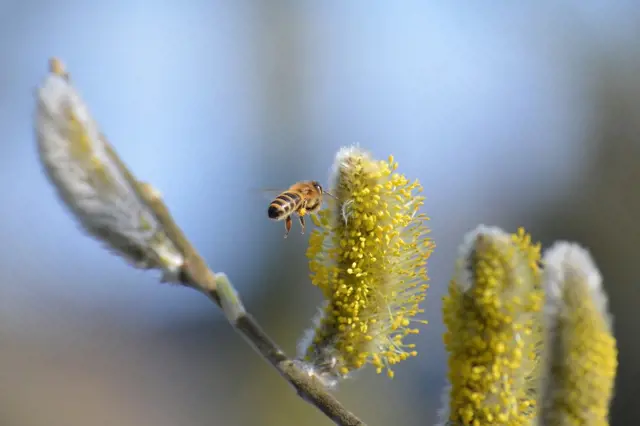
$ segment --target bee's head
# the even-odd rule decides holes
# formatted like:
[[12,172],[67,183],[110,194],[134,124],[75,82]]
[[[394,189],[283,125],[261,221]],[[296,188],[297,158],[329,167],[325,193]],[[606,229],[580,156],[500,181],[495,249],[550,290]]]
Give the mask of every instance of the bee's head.
[[313,181],[311,182],[314,188],[321,194],[323,193],[323,189],[319,182],[315,181]]

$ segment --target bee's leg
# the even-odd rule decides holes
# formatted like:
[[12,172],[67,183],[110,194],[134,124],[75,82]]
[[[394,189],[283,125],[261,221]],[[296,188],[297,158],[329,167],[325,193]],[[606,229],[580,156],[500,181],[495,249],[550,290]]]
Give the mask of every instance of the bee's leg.
[[285,220],[285,227],[286,231],[284,237],[285,238],[287,238],[292,226],[292,221],[291,216],[288,216]]
[[301,231],[302,234],[306,233],[305,232],[305,221],[304,216],[299,216],[299,221],[301,225],[302,230]]

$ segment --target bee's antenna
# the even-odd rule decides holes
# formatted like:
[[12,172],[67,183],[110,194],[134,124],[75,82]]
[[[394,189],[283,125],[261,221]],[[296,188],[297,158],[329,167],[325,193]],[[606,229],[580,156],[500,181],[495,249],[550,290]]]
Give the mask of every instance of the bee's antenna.
[[334,195],[326,191],[324,191],[323,194],[327,195],[337,200],[338,198]]

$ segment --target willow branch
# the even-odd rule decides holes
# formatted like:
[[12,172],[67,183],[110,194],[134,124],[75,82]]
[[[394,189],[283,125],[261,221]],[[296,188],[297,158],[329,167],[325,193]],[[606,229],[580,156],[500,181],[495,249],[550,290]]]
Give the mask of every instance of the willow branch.
[[290,359],[266,333],[252,316],[246,312],[236,292],[223,274],[214,274],[175,222],[159,196],[148,184],[140,184],[141,195],[152,209],[169,237],[185,256],[186,260],[181,279],[182,283],[203,293],[222,309],[229,321],[234,327],[267,362],[273,366],[295,389],[300,397],[321,411],[336,424],[342,426],[366,426],[364,422],[349,411],[314,377],[306,373],[295,360]]
[[125,259],[136,268],[163,271],[162,281],[178,283],[202,292],[220,307],[231,324],[296,390],[302,398],[316,407],[337,424],[347,426],[364,424],[337,401],[316,378],[306,373],[306,369],[287,356],[246,311],[236,291],[224,274],[214,274],[174,221],[160,195],[151,185],[139,182],[119,157],[91,115],[87,106],[73,85],[69,74],[59,59],[50,58],[49,73],[36,91],[37,104],[34,122],[39,157],[46,175],[85,232],[103,243],[113,253]]

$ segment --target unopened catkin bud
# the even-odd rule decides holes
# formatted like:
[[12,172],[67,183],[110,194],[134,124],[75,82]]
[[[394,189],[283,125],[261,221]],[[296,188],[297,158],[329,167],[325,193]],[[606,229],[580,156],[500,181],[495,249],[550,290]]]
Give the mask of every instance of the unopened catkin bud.
[[74,86],[62,63],[56,59],[51,59],[49,73],[36,91],[35,131],[40,159],[47,176],[61,198],[87,233],[102,242],[114,253],[122,257],[137,268],[162,270],[164,281],[177,281],[180,270],[184,262],[183,256],[163,231],[160,224],[149,207],[143,200],[138,182],[119,159],[94,120],[87,106]]
[[418,195],[423,189],[417,181],[411,182],[403,175],[395,172],[398,164],[391,158],[387,161],[378,161],[359,148],[351,147],[340,150],[336,157],[332,179],[331,191],[336,198],[327,200],[328,208],[320,212],[319,217],[313,220],[317,227],[311,235],[307,255],[310,260],[311,279],[313,284],[321,289],[325,299],[324,305],[314,324],[300,344],[300,358],[306,362],[310,371],[330,385],[368,364],[373,365],[379,373],[386,369],[389,376],[393,376],[392,366],[416,354],[413,344],[404,342],[407,336],[418,333],[416,316],[423,312],[420,304],[425,299],[428,286],[426,263],[434,247],[433,241],[428,237],[427,217],[419,211],[425,198]]

